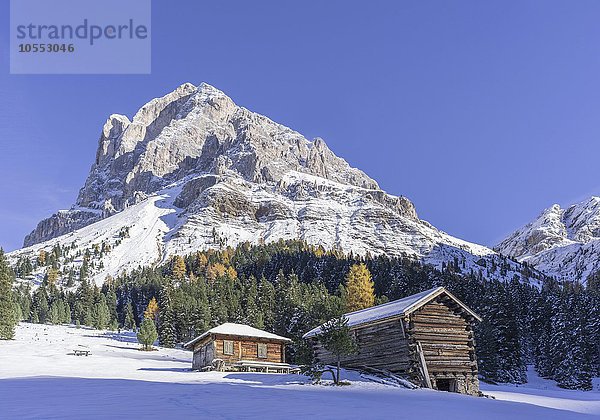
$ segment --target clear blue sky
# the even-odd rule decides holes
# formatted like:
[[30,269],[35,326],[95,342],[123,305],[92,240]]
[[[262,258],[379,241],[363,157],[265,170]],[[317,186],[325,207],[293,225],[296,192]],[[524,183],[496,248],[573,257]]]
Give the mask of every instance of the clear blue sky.
[[[300,131],[308,137],[322,136],[334,152],[371,175],[386,191],[411,198],[420,216],[450,234],[490,246],[555,202],[565,205],[600,191],[600,1],[399,1],[351,2],[339,1],[259,2],[153,1],[152,75],[107,76],[9,76],[8,51],[0,49],[0,245],[9,250],[17,248],[40,219],[73,203],[93,161],[101,128],[109,113],[132,114],[150,98],[163,95],[183,82],[209,82],[229,94],[237,103]],[[2,46],[8,44],[8,2],[1,3]]]

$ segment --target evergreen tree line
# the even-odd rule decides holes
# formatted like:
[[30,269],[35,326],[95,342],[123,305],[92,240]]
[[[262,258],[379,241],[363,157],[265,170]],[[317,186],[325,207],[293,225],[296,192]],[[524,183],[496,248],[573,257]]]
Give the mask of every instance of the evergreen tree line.
[[[116,330],[119,326],[117,315],[117,298],[115,292],[109,288],[99,288],[95,285],[91,285],[84,279],[75,291],[61,288],[45,280],[32,294],[30,285],[21,285],[14,287],[13,292],[17,319],[34,323],[67,324],[85,325],[98,329],[107,329]],[[136,326],[132,318],[128,328]]]
[[[569,283],[563,284],[547,279],[538,287],[523,283],[517,278],[510,282],[486,281],[484,271],[466,273],[457,262],[445,265],[441,271],[408,259],[366,256],[362,258],[307,245],[297,240],[256,246],[243,244],[235,249],[211,250],[173,258],[170,263],[158,268],[142,268],[108,281],[100,288],[89,284],[84,278],[76,289],[61,290],[52,282],[45,281],[32,295],[23,286],[16,289],[15,300],[20,319],[39,322],[72,322],[99,328],[137,329],[145,318],[155,323],[161,345],[171,347],[186,341],[223,322],[240,322],[294,339],[287,353],[289,362],[306,363],[312,356],[301,337],[305,332],[355,307],[357,299],[376,304],[410,295],[437,286],[444,286],[484,318],[475,329],[480,375],[488,382],[526,383],[526,366],[531,363],[542,377],[555,379],[563,388],[591,389],[591,376],[600,375],[600,282],[591,277],[586,286]],[[351,275],[356,275],[358,282],[349,285]],[[372,280],[365,283],[365,272]]]

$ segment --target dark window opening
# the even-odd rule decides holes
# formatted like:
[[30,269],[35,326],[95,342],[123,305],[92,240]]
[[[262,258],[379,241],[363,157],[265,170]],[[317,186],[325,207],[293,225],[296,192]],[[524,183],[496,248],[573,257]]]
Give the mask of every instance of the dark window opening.
[[455,380],[453,379],[437,379],[436,381],[437,385],[437,389],[440,391],[452,392],[456,392],[455,385]]

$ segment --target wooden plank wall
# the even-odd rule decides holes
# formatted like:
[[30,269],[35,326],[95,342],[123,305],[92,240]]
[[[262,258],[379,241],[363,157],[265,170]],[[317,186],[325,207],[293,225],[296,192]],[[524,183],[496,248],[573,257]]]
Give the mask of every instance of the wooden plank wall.
[[458,373],[462,374],[477,375],[477,365],[475,355],[474,337],[470,322],[452,305],[453,301],[444,301],[440,299],[428,303],[410,315],[409,332],[411,344],[419,342],[423,350],[426,363],[430,375]]
[[193,354],[192,368],[199,370],[206,366],[210,365],[214,357],[214,342],[209,340],[203,340],[195,346]]
[[[409,355],[408,341],[404,337],[402,328],[399,319],[365,326],[353,330],[359,349],[358,354],[342,357],[342,364],[347,367],[359,368],[366,366],[388,370],[397,373],[409,373],[414,367]],[[325,349],[317,340],[313,339],[312,343],[316,359],[323,364],[336,364],[335,356]]]
[[[283,347],[281,342],[270,341],[262,339],[245,338],[230,336],[219,336],[215,336],[215,353],[214,357],[222,359],[227,363],[231,363],[241,360],[270,362],[277,363],[285,363],[284,359],[285,355],[282,353]],[[267,344],[267,358],[258,358],[257,343],[263,343]],[[234,355],[227,355],[223,353],[225,340],[233,341]]]

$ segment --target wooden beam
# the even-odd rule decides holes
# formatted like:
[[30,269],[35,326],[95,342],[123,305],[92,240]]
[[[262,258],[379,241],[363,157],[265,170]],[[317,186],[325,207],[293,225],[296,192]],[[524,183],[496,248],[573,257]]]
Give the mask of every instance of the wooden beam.
[[428,388],[432,388],[432,386],[424,356],[420,343],[417,340],[417,350],[419,355],[422,371],[424,378],[425,384]]

